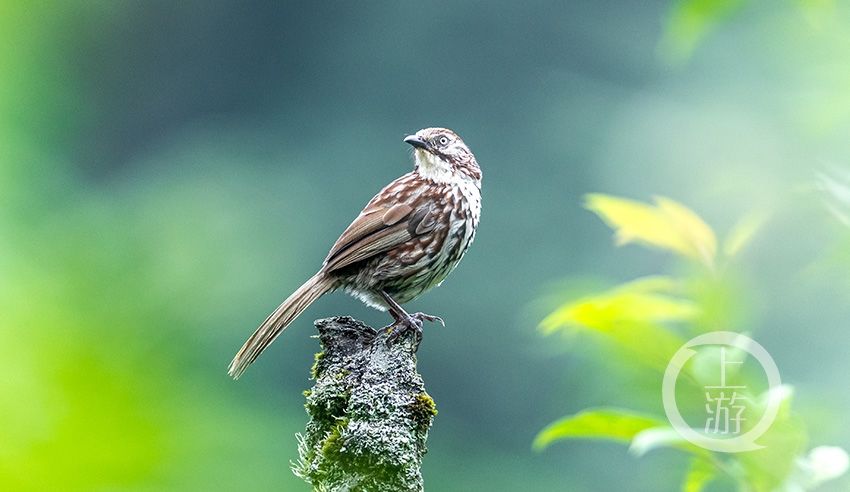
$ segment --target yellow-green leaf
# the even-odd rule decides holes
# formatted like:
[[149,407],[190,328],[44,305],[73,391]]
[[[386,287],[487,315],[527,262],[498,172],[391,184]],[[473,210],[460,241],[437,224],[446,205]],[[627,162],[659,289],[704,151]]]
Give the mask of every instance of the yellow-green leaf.
[[669,277],[643,277],[594,296],[588,296],[566,304],[545,318],[540,326],[544,333],[551,333],[562,329],[585,330],[605,336],[619,348],[626,351],[639,362],[663,371],[672,355],[685,341],[659,324],[665,322],[678,322],[692,320],[699,315],[699,307],[691,301],[670,295],[678,290],[678,284]]
[[549,425],[536,436],[533,446],[536,450],[542,450],[554,441],[566,439],[597,439],[610,440],[628,443],[639,433],[646,429],[666,425],[661,419],[625,410],[612,408],[598,408],[594,409],[588,409],[571,416],[565,417]]
[[688,245],[687,254],[701,261],[710,267],[713,263],[717,248],[717,241],[713,230],[692,210],[677,202],[664,197],[654,197],[658,208],[663,216],[671,223],[682,238],[683,242]]
[[760,211],[758,212],[753,212],[745,216],[733,226],[723,243],[722,250],[724,255],[731,258],[735,256],[749,244],[755,235],[767,220],[767,214]]
[[710,31],[718,24],[743,5],[746,0],[678,0],[671,8],[667,16],[665,31],[659,47],[662,56],[670,63],[677,63],[688,59],[699,44]]
[[562,327],[579,325],[605,331],[608,324],[619,322],[638,321],[655,322],[689,320],[693,318],[699,310],[691,301],[655,294],[648,294],[625,292],[584,298],[560,308],[543,320],[542,327],[545,333],[550,333]]
[[697,456],[708,456],[709,452],[702,448],[689,442],[685,439],[673,428],[668,425],[646,429],[634,436],[629,447],[629,452],[634,455],[639,457],[654,449],[665,447],[677,449],[691,453]]
[[700,458],[695,458],[691,461],[690,466],[682,486],[682,492],[702,492],[707,484],[716,478],[717,474],[717,469],[712,463]]
[[591,194],[586,197],[585,206],[603,219],[615,232],[615,240],[618,245],[635,242],[668,250],[685,257],[702,263],[709,267],[713,267],[717,248],[716,236],[711,228],[693,211],[673,200],[662,197],[654,197],[655,205],[602,194]]

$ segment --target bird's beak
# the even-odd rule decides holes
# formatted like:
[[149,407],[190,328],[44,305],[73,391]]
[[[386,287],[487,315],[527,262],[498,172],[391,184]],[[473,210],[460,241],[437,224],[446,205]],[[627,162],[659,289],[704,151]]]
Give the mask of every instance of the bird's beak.
[[407,143],[415,148],[420,148],[424,150],[428,150],[429,148],[426,142],[420,137],[416,135],[410,135],[404,138],[404,142]]

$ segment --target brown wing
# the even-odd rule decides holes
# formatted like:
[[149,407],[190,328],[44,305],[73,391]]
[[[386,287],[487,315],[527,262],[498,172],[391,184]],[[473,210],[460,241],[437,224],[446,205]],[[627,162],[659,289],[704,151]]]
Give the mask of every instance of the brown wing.
[[334,245],[325,261],[325,270],[330,273],[401,245],[418,235],[424,234],[434,228],[435,222],[432,211],[435,208],[430,200],[423,200],[421,196],[410,203],[388,203],[387,196],[378,195],[343,233]]

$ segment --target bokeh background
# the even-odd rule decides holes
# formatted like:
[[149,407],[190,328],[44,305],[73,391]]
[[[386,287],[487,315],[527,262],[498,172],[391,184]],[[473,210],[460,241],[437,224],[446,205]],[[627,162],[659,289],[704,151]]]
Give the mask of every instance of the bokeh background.
[[[412,167],[403,136],[426,126],[446,126],[457,130],[475,152],[484,171],[484,212],[475,246],[445,285],[410,305],[445,317],[448,327],[429,327],[419,353],[420,369],[439,408],[423,470],[428,490],[677,490],[682,480],[685,456],[663,448],[638,459],[614,442],[563,442],[536,453],[530,443],[547,423],[590,406],[615,405],[658,412],[658,387],[631,375],[630,361],[585,338],[544,337],[536,326],[579,285],[603,286],[678,268],[674,258],[632,246],[616,248],[609,229],[581,205],[587,192],[602,192],[644,200],[661,194],[685,203],[721,232],[751,210],[767,210],[770,218],[734,267],[741,293],[728,299],[741,325],[728,328],[752,333],[773,355],[785,381],[795,387],[795,404],[812,444],[849,447],[850,241],[846,171],[850,166],[850,15],[846,2],[821,0],[350,2],[0,1],[0,490],[308,490],[288,469],[297,456],[295,434],[306,422],[302,396],[317,345],[311,319],[346,313],[378,326],[388,319],[339,293],[318,301],[237,384],[226,377],[227,362],[260,320],[318,267],[334,239],[378,188]],[[821,490],[850,489],[846,476]]]

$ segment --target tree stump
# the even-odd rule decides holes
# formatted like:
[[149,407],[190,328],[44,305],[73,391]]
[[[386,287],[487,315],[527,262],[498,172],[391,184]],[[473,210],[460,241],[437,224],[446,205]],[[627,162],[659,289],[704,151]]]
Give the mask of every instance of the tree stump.
[[434,402],[425,390],[423,380],[416,368],[416,354],[420,338],[410,329],[389,343],[386,329],[377,330],[349,317],[334,317],[315,321],[323,350],[317,356],[311,373],[315,383],[311,390],[305,391],[307,412],[310,418],[303,435],[298,435],[300,460],[292,466],[294,473],[320,491],[423,491],[421,464],[425,452],[428,430],[437,411]]

